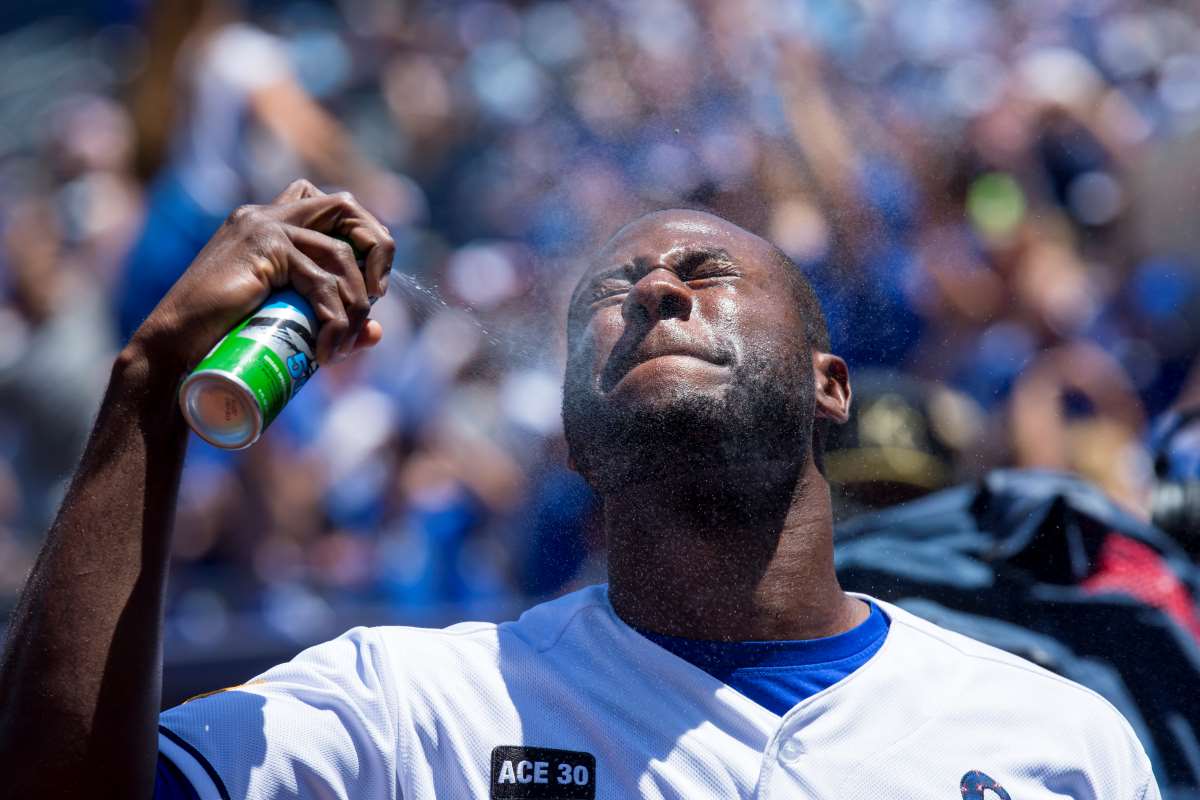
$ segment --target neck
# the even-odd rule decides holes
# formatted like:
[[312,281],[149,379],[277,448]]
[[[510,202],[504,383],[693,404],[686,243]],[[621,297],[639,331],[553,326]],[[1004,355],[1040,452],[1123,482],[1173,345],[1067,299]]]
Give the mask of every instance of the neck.
[[802,471],[790,465],[747,468],[742,474],[673,476],[660,482],[638,484],[604,496],[604,522],[609,545],[609,594],[615,610],[626,623],[648,631],[687,638],[732,641],[818,638],[846,631],[866,618],[866,605],[842,593],[833,566],[832,515],[828,486],[810,459]]

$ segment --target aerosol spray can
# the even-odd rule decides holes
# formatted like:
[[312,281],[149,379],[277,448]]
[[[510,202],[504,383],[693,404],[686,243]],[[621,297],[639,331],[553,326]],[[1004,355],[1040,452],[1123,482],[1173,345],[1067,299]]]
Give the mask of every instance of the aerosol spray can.
[[282,290],[272,295],[266,303],[223,337],[181,385],[180,404],[185,420],[199,436],[217,447],[228,449],[242,449],[254,443],[287,403],[317,370],[317,320],[308,301],[293,290]]

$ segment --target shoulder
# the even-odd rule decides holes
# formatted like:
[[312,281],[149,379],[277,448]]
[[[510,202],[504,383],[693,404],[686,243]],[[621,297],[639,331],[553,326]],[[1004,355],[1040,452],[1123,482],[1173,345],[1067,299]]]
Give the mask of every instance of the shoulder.
[[941,626],[899,606],[872,598],[872,602],[876,603],[888,614],[894,628],[901,629],[910,648],[926,652],[929,656],[953,661],[960,668],[989,672],[1008,681],[1014,681],[1028,685],[1032,689],[1059,692],[1104,703],[1104,699],[1094,692],[1014,654]]
[[947,713],[954,714],[956,710],[999,725],[1020,724],[1031,729],[1035,727],[1052,736],[1079,737],[1097,757],[1127,756],[1149,767],[1145,754],[1127,721],[1109,701],[1092,690],[1008,652],[937,625],[895,605],[873,599],[889,616],[898,640],[904,643],[902,657],[912,669],[920,669],[928,682],[938,685],[938,691],[947,701]]
[[401,626],[372,627],[371,633],[386,651],[390,660],[403,664],[401,670],[418,669],[425,673],[445,675],[445,667],[451,667],[458,672],[481,668],[494,668],[500,659],[535,658],[555,648],[566,632],[595,613],[604,613],[606,607],[605,586],[594,585],[532,607],[521,614],[518,619],[500,623],[467,621],[439,629]]

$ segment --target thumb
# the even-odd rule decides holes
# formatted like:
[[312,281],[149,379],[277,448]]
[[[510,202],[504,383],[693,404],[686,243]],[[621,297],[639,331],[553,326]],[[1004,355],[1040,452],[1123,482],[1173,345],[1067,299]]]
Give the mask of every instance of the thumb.
[[353,352],[368,349],[375,346],[381,341],[383,334],[383,329],[381,324],[376,320],[372,319],[368,319],[361,329],[356,339],[352,349]]

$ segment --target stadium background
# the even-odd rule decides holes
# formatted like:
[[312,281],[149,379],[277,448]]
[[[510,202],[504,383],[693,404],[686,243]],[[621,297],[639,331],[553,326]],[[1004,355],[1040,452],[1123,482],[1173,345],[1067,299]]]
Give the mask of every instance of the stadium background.
[[354,623],[443,624],[463,617],[493,619],[603,575],[603,549],[590,492],[566,467],[558,413],[564,300],[587,253],[637,212],[684,203],[709,208],[775,241],[809,272],[830,317],[834,346],[859,377],[860,413],[831,463],[842,514],[973,480],[1000,466],[1076,471],[1125,508],[1145,517],[1153,475],[1148,440],[1153,419],[1200,396],[1192,361],[1200,338],[1200,18],[1188,5],[1120,0],[817,0],[534,2],[137,2],[49,3],[0,9],[0,611],[13,603],[81,448],[119,344],[234,205],[268,199],[296,175],[352,190],[390,226],[400,247],[392,291],[375,309],[388,335],[374,352],[320,372],[256,447],[231,455],[193,441],[183,482],[168,606],[166,702],[236,681]]

